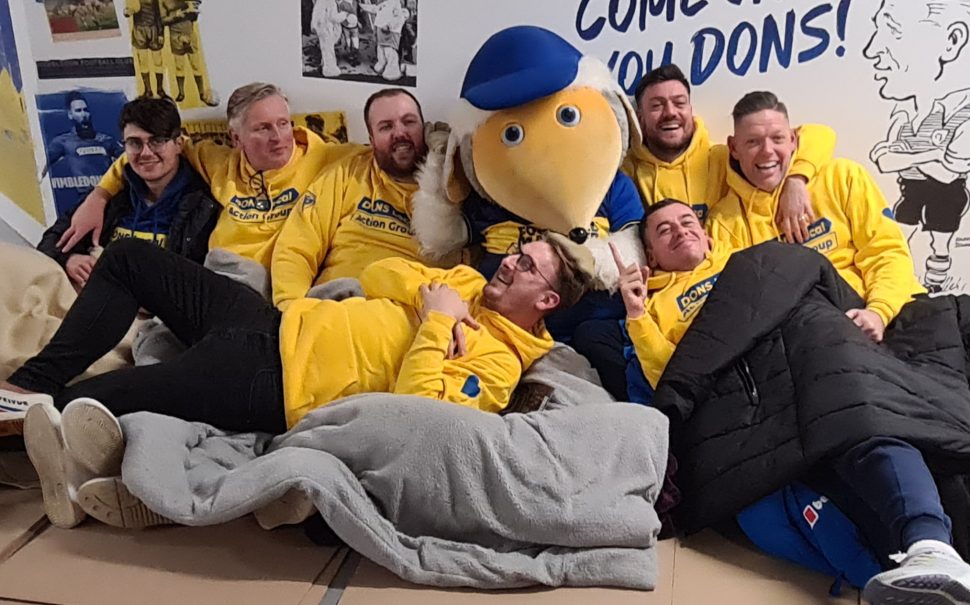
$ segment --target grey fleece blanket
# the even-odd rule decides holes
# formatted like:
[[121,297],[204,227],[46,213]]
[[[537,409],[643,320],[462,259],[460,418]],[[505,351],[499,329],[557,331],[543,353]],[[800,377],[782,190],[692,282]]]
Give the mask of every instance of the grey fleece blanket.
[[305,491],[334,532],[352,548],[406,580],[422,584],[497,589],[541,584],[551,586],[613,586],[652,590],[656,579],[656,537],[661,526],[652,506],[661,488],[667,458],[667,419],[654,410],[629,404],[605,403],[499,417],[459,406],[408,396],[373,394],[352,397],[314,411],[289,432],[274,439],[258,434],[227,434],[211,427],[146,412],[121,417],[127,443],[122,475],[126,487],[155,511],[187,526],[217,524],[247,514],[281,497],[293,487]]

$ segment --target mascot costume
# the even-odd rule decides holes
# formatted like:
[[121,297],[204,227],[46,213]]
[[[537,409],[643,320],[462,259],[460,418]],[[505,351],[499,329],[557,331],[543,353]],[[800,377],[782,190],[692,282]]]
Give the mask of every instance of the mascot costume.
[[[603,62],[585,55],[555,33],[535,26],[517,26],[497,32],[482,45],[467,69],[447,145],[433,145],[419,179],[420,190],[414,197],[412,224],[426,258],[446,259],[468,245],[480,245],[483,254],[477,265],[488,278],[495,272],[502,257],[549,229],[589,247],[596,264],[595,287],[601,290],[614,291],[619,273],[607,244],[612,240],[627,263],[645,261],[637,227],[644,209],[632,180],[618,171],[630,147],[641,145],[639,126],[632,106]],[[573,310],[574,319],[591,318],[609,296],[599,292]],[[554,335],[568,341],[572,324],[558,331],[549,326]],[[618,312],[622,318],[622,303],[617,300]]]

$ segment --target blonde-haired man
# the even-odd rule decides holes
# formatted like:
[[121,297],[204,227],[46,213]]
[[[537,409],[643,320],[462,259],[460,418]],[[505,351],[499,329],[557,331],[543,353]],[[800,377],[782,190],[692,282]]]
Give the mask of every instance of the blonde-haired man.
[[[292,126],[288,101],[282,90],[273,84],[255,82],[236,89],[228,100],[227,115],[234,148],[207,141],[196,143],[187,140],[183,148],[185,157],[210,185],[213,195],[224,208],[209,241],[209,248],[222,248],[254,261],[269,269],[274,246],[282,225],[310,184],[326,166],[340,158],[361,151],[363,146],[328,144],[306,128]],[[81,237],[93,230],[96,240],[101,229],[104,204],[121,189],[124,160],[118,160],[74,215],[71,226],[57,244],[69,250]]]

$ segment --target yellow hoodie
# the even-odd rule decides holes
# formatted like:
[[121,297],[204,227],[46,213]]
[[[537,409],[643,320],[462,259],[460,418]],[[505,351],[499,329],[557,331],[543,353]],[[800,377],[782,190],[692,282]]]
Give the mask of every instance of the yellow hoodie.
[[[708,131],[702,119],[694,116],[695,131],[688,148],[670,163],[657,158],[644,144],[631,149],[621,169],[633,179],[645,204],[649,205],[667,198],[677,199],[691,205],[701,220],[705,220],[711,207],[726,195],[728,190],[726,179],[729,157],[729,150],[724,144],[711,145]],[[818,168],[832,159],[836,142],[835,132],[827,126],[808,124],[800,127],[798,133],[802,143],[793,159],[790,174],[802,176],[809,180],[813,178]]]
[[691,272],[657,272],[648,279],[648,296],[645,302],[645,312],[641,317],[627,320],[627,330],[646,378],[652,386],[656,387],[676,347],[714,286],[720,274],[730,257],[733,250],[716,241],[705,259]]
[[[418,395],[492,412],[505,409],[523,371],[552,348],[553,340],[541,324],[534,333],[524,330],[481,303],[485,279],[470,267],[460,266],[450,270],[434,269],[400,258],[389,258],[370,265],[359,277],[368,298],[352,298],[341,301],[297,299],[283,312],[280,330],[284,396],[287,422],[290,428],[311,410],[345,396],[366,392],[387,392]],[[433,311],[425,322],[420,320],[421,299],[418,286],[432,282],[443,283],[458,291],[482,329],[465,328],[467,355],[457,359],[446,359],[455,320]]]
[[419,246],[410,226],[411,198],[418,188],[416,183],[402,183],[394,180],[378,166],[371,151],[342,159],[328,168],[307,190],[297,212],[293,213],[282,229],[272,260],[273,301],[282,311],[290,301],[303,297],[313,285],[344,277],[358,277],[364,269],[374,261],[392,257],[419,260]]
[[[914,294],[926,292],[915,278],[913,263],[907,244],[880,190],[869,174],[860,164],[844,159],[836,159],[825,165],[807,185],[817,221],[809,226],[809,238],[804,245],[826,255],[843,278],[865,301],[868,309],[878,314],[887,326]],[[735,248],[745,248],[766,241],[779,239],[780,235],[774,222],[778,191],[769,193],[754,187],[732,167],[728,174],[729,194],[715,206],[707,224],[714,240]]]
[[[240,150],[208,141],[193,143],[188,139],[184,140],[183,154],[209,185],[214,198],[224,207],[209,240],[209,248],[222,248],[251,259],[269,269],[274,245],[285,220],[309,185],[327,165],[345,156],[363,151],[366,147],[359,145],[326,143],[315,134],[300,126],[292,129],[295,141],[294,150],[287,164],[276,170],[258,171],[253,168]],[[123,168],[126,161],[124,156],[115,162],[98,184],[113,196],[123,189]]]

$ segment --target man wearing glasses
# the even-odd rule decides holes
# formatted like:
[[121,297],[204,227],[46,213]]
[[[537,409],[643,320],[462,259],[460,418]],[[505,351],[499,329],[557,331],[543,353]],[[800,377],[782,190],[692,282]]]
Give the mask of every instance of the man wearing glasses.
[[[0,402],[13,411],[26,408],[25,443],[42,480],[46,511],[56,526],[71,527],[84,518],[65,486],[78,479],[69,476],[58,412],[73,401],[73,412],[63,418],[68,428],[79,410],[93,413],[106,428],[118,426],[111,416],[137,411],[150,411],[210,424],[225,430],[282,433],[314,409],[355,393],[382,392],[416,395],[491,412],[504,410],[522,373],[554,345],[542,321],[553,310],[570,305],[582,296],[593,260],[585,250],[560,236],[525,244],[520,254],[508,256],[490,281],[466,265],[443,271],[401,258],[386,258],[371,265],[359,275],[365,296],[338,301],[301,298],[281,312],[248,287],[144,242],[129,240],[110,246],[63,323],[45,348],[0,385]],[[140,306],[157,314],[189,348],[175,358],[155,365],[122,369],[65,386],[124,335]],[[103,466],[97,475],[116,475],[120,469]],[[123,447],[120,431],[110,448]],[[462,338],[456,356],[454,338]]]
[[181,122],[177,108],[171,101],[163,99],[140,98],[126,104],[121,112],[120,123],[127,160],[123,173],[124,188],[110,199],[103,212],[103,228],[96,242],[88,235],[63,252],[55,245],[72,223],[70,214],[61,218],[45,232],[37,248],[58,262],[65,270],[72,284],[79,290],[84,287],[93,269],[99,248],[119,238],[136,238],[145,240],[201,263],[206,255],[209,236],[216,222],[220,207],[210,194],[208,186],[182,157]]
[[[347,154],[362,151],[362,146],[326,143],[308,129],[293,126],[288,102],[283,92],[273,84],[256,82],[236,88],[227,102],[227,115],[233,148],[208,141],[197,143],[183,141],[182,154],[209,185],[214,197],[224,209],[208,243],[210,248],[221,248],[257,263],[268,270],[273,250],[282,225],[310,184],[326,166]],[[70,249],[82,237],[93,230],[96,240],[101,230],[101,221],[107,201],[122,191],[124,163],[120,160],[115,162],[78,210],[57,247]]]

